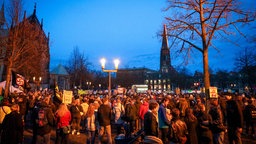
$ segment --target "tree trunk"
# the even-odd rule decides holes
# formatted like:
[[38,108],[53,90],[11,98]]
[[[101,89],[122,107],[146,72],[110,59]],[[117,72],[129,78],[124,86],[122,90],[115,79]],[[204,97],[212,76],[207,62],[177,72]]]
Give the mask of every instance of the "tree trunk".
[[209,70],[208,55],[208,49],[206,49],[208,48],[204,49],[203,54],[203,61],[204,75],[204,82],[206,92],[208,89],[209,91],[210,83],[210,77]]
[[5,87],[4,96],[6,99],[9,95],[9,91],[11,83],[12,69],[12,63],[13,62],[9,61],[9,64],[7,68],[6,84]]
[[206,98],[205,96],[206,100],[205,106],[206,108],[206,112],[208,112],[209,108],[208,100],[210,97],[209,86],[210,88],[210,77],[209,70],[208,55],[208,48],[204,48],[203,53],[203,60],[204,76],[204,80],[205,92],[206,96],[205,94]]

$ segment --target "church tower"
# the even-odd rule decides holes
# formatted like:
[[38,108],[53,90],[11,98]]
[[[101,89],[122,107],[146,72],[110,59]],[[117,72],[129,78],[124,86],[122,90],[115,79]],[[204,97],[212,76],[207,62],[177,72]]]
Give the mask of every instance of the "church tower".
[[164,27],[162,35],[162,44],[160,58],[160,72],[163,73],[169,73],[169,71],[171,67],[170,52],[170,50],[168,44],[168,38],[166,24],[164,24]]

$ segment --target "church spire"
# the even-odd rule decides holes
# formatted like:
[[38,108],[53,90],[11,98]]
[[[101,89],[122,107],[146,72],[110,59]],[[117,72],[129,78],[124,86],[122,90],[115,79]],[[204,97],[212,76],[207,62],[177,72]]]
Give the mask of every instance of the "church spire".
[[36,2],[34,5],[34,9],[33,14],[35,17],[36,13]]
[[168,37],[166,25],[165,23],[164,25],[162,37],[163,38],[162,43],[162,49],[164,49],[168,48]]
[[168,44],[168,38],[166,24],[164,24],[162,38],[162,45],[160,55],[160,72],[164,73],[168,73],[170,69],[171,65],[170,54],[170,50]]

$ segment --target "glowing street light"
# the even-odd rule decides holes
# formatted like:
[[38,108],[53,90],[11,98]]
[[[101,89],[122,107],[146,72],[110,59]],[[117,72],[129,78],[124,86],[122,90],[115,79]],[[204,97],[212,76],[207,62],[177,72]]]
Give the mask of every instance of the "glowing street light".
[[118,66],[120,62],[118,59],[116,59],[112,62],[114,62],[115,69],[111,70],[107,70],[105,69],[106,59],[104,58],[103,57],[100,61],[103,73],[104,72],[108,72],[109,81],[108,84],[109,82],[108,87],[108,94],[110,98],[111,96],[111,72],[117,72],[118,68]]
[[35,76],[33,78],[33,82],[36,84],[37,90],[40,86],[40,84],[42,80],[42,77],[40,77],[39,76],[38,81]]

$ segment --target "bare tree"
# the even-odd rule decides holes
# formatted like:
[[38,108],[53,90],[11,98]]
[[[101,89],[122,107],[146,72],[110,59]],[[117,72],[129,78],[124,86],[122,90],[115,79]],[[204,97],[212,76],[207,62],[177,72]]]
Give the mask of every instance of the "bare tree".
[[81,54],[78,47],[74,47],[73,52],[72,52],[68,61],[68,65],[66,66],[69,73],[71,77],[71,81],[73,82],[73,87],[75,86],[79,86],[81,87],[86,85],[86,82],[90,80],[91,75],[89,74],[89,70],[88,68],[90,64],[88,60],[84,55],[85,54]]
[[210,79],[208,57],[208,52],[209,48],[216,48],[212,41],[215,38],[225,37],[226,39],[235,29],[239,34],[243,33],[237,28],[242,24],[248,23],[255,20],[255,13],[243,10],[239,8],[241,4],[236,0],[168,0],[168,7],[164,10],[172,12],[172,16],[166,17],[169,35],[171,39],[171,48],[177,46],[177,44],[182,46],[177,48],[179,52],[185,52],[187,60],[193,50],[197,50],[201,53],[203,57],[204,83],[206,90],[208,90],[210,86]]
[[[31,24],[27,18],[26,20],[25,13],[23,19],[21,15],[23,14],[22,5],[22,0],[11,0],[8,9],[8,14],[10,21],[7,25],[8,35],[6,39],[4,47],[7,49],[6,54],[6,64],[7,68],[6,73],[6,85],[4,95],[6,98],[9,94],[9,90],[11,79],[12,71],[17,70],[25,72],[28,68],[30,70],[27,75],[32,74],[39,74],[40,70],[47,68],[43,67],[42,69],[40,57],[45,54],[42,50],[40,46],[39,46],[43,38],[47,44],[48,41],[43,34],[42,36],[42,31],[38,29],[41,27],[36,27],[32,24]],[[36,67],[30,67],[32,66],[38,66]]]
[[256,74],[255,76],[256,62],[256,55],[255,48],[248,48],[246,47],[238,53],[236,54],[235,61],[235,65],[237,68],[237,73],[238,71],[241,75],[241,76],[243,83],[244,83],[250,87],[248,88],[253,88],[253,84],[255,84],[255,78]]

